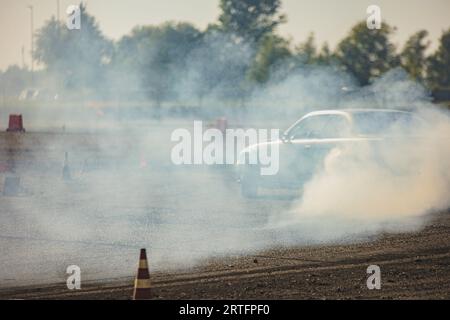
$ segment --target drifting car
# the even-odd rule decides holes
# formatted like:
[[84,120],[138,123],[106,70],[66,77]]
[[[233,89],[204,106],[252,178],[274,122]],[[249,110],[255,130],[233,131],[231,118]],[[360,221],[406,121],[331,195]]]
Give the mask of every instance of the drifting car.
[[[427,125],[425,121],[415,113],[406,111],[386,109],[345,109],[341,110],[325,110],[308,113],[297,121],[285,131],[280,140],[250,146],[242,151],[237,164],[239,181],[241,185],[241,194],[246,197],[256,197],[260,187],[269,188],[300,188],[319,170],[323,169],[325,165],[325,159],[331,155],[339,155],[341,150],[356,143],[369,143],[376,147],[378,144],[400,139],[413,135],[415,130],[422,126]],[[260,174],[260,164],[248,164],[249,154],[257,151],[262,146],[267,147],[274,144],[278,144],[279,150],[279,170],[276,175],[264,176]],[[394,132],[401,136],[393,137]],[[393,128],[401,128],[401,130],[394,131]]]

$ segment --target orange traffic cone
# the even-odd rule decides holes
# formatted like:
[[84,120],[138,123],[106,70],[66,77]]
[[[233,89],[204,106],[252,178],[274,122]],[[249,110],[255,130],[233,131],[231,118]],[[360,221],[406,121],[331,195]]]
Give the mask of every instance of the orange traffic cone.
[[9,116],[9,125],[7,131],[8,132],[25,132],[25,130],[23,126],[23,122],[22,115],[20,114],[13,114]]
[[140,257],[138,270],[137,275],[135,281],[133,296],[133,300],[143,300],[150,299],[150,278],[147,259],[146,253],[146,249],[140,249]]

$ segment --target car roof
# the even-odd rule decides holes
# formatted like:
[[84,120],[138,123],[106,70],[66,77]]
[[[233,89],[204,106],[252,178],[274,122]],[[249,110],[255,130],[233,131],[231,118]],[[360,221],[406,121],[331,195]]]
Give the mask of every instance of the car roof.
[[367,112],[380,113],[378,112],[391,113],[397,113],[412,114],[412,112],[401,110],[392,109],[370,108],[350,108],[348,109],[331,109],[325,110],[315,111],[308,113],[299,119],[288,128],[285,132],[289,131],[293,128],[300,122],[304,119],[312,116],[321,115],[333,115],[339,114],[344,116],[351,120],[353,114]]
[[350,109],[332,109],[309,112],[306,116],[320,115],[333,114],[345,114],[349,115],[354,113],[369,112],[374,112],[395,113],[402,113],[409,114],[412,112],[402,110],[390,109],[385,109],[365,108],[354,108]]

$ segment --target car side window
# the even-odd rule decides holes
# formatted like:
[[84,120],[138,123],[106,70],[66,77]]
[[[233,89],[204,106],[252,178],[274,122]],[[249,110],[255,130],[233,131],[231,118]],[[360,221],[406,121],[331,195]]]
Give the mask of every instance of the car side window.
[[336,138],[340,138],[349,137],[351,132],[350,129],[350,124],[348,120],[344,116],[338,115],[317,115],[308,117],[299,122],[297,126],[293,128],[289,134],[289,139],[317,139]]
[[350,123],[347,118],[341,115],[326,115],[327,121],[321,132],[322,138],[349,138],[351,135],[351,130]]
[[319,116],[309,116],[301,121],[293,128],[289,134],[289,139],[310,139],[317,135],[318,131],[322,128],[324,124],[323,117]]

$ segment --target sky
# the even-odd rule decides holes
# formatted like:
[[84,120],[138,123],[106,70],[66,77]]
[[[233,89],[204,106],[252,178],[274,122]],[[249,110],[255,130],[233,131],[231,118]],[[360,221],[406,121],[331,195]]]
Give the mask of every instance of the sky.
[[[302,0],[282,0],[282,12],[287,15],[289,21],[278,29],[279,34],[291,38],[294,44],[304,41],[310,32],[314,32],[318,46],[326,41],[333,48],[348,32],[353,25],[367,18],[366,10],[368,6],[374,4],[380,7],[383,20],[397,27],[397,32],[393,40],[397,45],[402,46],[409,36],[421,29],[428,29],[434,50],[443,31],[450,28],[450,0]],[[166,21],[186,21],[192,23],[201,29],[216,21],[219,15],[219,0],[85,0],[89,12],[95,16],[102,30],[107,37],[117,39],[126,34],[136,25],[159,24]],[[0,0],[0,70],[4,70],[11,64],[30,65],[31,31],[29,4],[34,7],[34,30],[39,29],[52,15],[56,15],[58,0]],[[69,5],[79,3],[79,0],[59,0],[60,14],[62,20],[65,16],[65,10]]]

